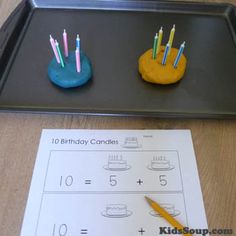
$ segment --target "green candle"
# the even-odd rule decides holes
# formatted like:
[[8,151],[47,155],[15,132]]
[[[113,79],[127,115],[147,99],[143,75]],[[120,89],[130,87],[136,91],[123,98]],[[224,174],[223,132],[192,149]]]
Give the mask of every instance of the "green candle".
[[56,40],[55,42],[56,48],[60,59],[61,65],[64,69],[64,65],[65,67],[64,63],[61,52],[59,46],[59,44]]
[[152,54],[152,58],[155,59],[156,59],[157,47],[157,41],[158,39],[157,32],[154,38],[153,49]]

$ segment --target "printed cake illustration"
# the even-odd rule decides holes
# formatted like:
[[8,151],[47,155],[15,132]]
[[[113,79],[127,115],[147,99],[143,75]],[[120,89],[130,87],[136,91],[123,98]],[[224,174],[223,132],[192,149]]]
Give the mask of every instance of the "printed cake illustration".
[[[181,212],[178,210],[176,210],[174,204],[160,204],[161,207],[167,211],[170,215],[174,217],[180,214]],[[153,209],[150,213],[151,215],[157,217],[161,217],[161,215],[155,211]]]
[[106,206],[106,210],[102,212],[102,215],[106,217],[114,218],[118,218],[127,217],[131,215],[132,213],[132,212],[128,210],[126,205],[124,204],[110,204]]
[[138,148],[142,146],[140,144],[139,146],[138,139],[135,137],[127,137],[124,142],[123,147],[128,148]]
[[174,168],[174,166],[170,164],[170,161],[165,158],[167,157],[163,156],[160,156],[156,157],[157,156],[153,157],[153,159],[148,167],[148,169],[153,170],[170,170]]
[[105,168],[103,169],[114,171],[121,171],[130,169],[131,167],[132,166],[128,165],[126,160],[123,160],[123,159],[122,155],[113,155],[109,156],[107,165],[103,167]]

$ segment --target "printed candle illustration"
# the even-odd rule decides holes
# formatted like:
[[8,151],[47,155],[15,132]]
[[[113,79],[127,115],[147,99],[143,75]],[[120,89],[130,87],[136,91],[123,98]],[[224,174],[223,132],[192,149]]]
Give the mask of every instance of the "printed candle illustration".
[[168,42],[165,48],[164,57],[163,55],[162,65],[165,65],[167,60],[168,54],[170,47],[169,43]]
[[168,43],[169,43],[170,47],[168,53],[169,56],[173,42],[175,31],[175,26],[174,24],[171,30]]
[[152,56],[153,59],[156,59],[157,49],[157,41],[158,39],[157,32],[154,37],[153,49]]
[[181,56],[183,53],[185,46],[185,42],[183,42],[180,47],[178,53],[174,62],[174,65],[173,65],[175,69],[177,66]]
[[60,64],[60,60],[56,47],[55,42],[51,35],[50,36],[50,42],[55,56],[57,63]]
[[160,51],[161,44],[162,40],[163,34],[162,26],[159,31],[158,37],[157,50],[157,55]]
[[60,60],[61,65],[64,69],[65,64],[64,66],[64,63],[60,49],[59,44],[56,39],[55,42],[56,47]]
[[68,57],[69,54],[68,49],[68,42],[66,30],[64,29],[63,35],[64,49],[64,53],[65,57]]

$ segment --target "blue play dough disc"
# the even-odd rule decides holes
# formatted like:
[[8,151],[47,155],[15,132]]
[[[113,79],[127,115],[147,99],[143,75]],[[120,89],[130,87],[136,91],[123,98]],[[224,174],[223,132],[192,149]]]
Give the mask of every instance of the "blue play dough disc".
[[63,69],[60,64],[58,64],[55,57],[52,59],[48,67],[48,75],[51,81],[55,84],[63,88],[71,88],[80,86],[86,83],[91,79],[92,75],[92,68],[91,63],[89,59],[86,55],[81,52],[80,54],[81,66],[81,71],[79,74],[76,69],[76,65],[75,52],[70,52],[68,58],[64,58],[65,66]]

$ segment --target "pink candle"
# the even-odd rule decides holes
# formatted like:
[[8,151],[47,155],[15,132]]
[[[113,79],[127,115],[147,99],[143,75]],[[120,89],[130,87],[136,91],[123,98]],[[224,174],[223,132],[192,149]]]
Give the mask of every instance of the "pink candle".
[[50,42],[55,56],[58,64],[60,64],[60,61],[58,53],[56,47],[55,42],[51,35],[50,36]]
[[64,47],[64,51],[65,57],[68,57],[68,43],[66,30],[64,28],[63,37]]
[[81,71],[81,67],[80,56],[80,52],[78,48],[77,48],[75,52],[76,60],[76,68],[78,73],[82,72]]

